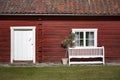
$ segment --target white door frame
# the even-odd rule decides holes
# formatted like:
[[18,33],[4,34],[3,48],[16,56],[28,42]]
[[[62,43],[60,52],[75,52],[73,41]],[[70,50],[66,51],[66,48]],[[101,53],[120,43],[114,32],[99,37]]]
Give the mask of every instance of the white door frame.
[[36,31],[35,32],[36,27],[34,26],[12,26],[10,27],[11,31],[11,61],[9,62],[13,63],[14,57],[13,58],[14,54],[14,38],[13,40],[14,36],[14,33],[15,29],[32,29],[33,33],[33,63],[36,63],[36,54],[35,45],[36,47],[35,42],[36,41],[35,38],[36,33],[35,35]]

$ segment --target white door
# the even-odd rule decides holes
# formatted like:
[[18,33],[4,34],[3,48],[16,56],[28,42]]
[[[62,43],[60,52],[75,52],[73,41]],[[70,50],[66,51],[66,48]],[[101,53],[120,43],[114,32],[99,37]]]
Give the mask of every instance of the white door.
[[12,46],[12,56],[13,58],[11,62],[13,62],[13,60],[16,61],[31,61],[35,62],[35,32],[34,28],[30,27],[29,28],[27,27],[22,28],[24,27],[12,27],[12,36],[11,34],[12,38],[11,39],[12,43],[11,48]]

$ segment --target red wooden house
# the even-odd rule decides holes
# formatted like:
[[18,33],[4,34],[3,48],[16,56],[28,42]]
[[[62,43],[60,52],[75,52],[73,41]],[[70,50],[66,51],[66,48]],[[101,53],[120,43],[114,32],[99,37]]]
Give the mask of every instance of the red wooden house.
[[[0,0],[0,62],[8,62],[12,63],[15,61],[31,61],[35,63],[42,62],[50,62],[61,61],[61,59],[66,56],[64,56],[66,52],[64,48],[60,46],[63,39],[68,38],[71,31],[75,33],[76,38],[75,39],[75,48],[88,48],[92,49],[92,48],[104,46],[105,50],[104,49],[105,55],[105,62],[120,62],[120,1],[118,0]],[[88,52],[90,52],[89,49]]]

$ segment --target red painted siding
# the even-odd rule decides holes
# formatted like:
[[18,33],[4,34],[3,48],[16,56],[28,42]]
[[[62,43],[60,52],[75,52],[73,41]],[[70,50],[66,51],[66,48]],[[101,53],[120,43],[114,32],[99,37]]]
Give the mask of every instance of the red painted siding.
[[116,20],[106,20],[102,19],[98,20],[93,19],[91,20],[85,20],[79,19],[81,20],[46,20],[44,21],[43,19],[42,25],[44,29],[44,42],[43,51],[44,61],[49,61],[60,60],[63,56],[64,58],[65,52],[65,50],[63,48],[62,49],[60,44],[61,42],[64,38],[68,37],[69,34],[72,28],[98,28],[98,46],[105,46],[105,53],[106,61],[108,61],[119,60],[120,62],[120,43],[119,45],[120,41],[120,29],[119,24],[120,26],[120,21]]
[[[37,30],[36,35],[37,35],[36,38],[36,46],[37,44],[36,49],[36,55],[39,56],[38,49],[39,44],[38,43],[38,36],[37,38],[38,34],[37,31],[38,33],[38,26],[40,25],[36,24],[39,22],[32,20],[34,21],[24,20],[0,20],[0,62],[10,62],[10,49],[11,51],[10,46],[10,40],[11,42],[10,35],[10,27],[15,26],[36,26],[37,27],[36,32]],[[36,56],[36,61],[39,62],[39,58],[37,57]]]
[[4,20],[0,20],[0,61],[5,61],[9,62],[10,60],[10,26],[35,26],[37,27],[36,32],[36,61],[39,62],[59,61],[64,57],[65,53],[65,48],[64,50],[61,46],[61,41],[68,36],[72,28],[98,28],[98,46],[105,46],[105,56],[107,61],[111,61],[115,60],[115,61],[119,60],[120,61],[120,40],[120,29],[119,24],[120,26],[120,20],[109,18],[104,17],[96,19],[97,17],[92,18],[90,17],[76,17],[71,19],[70,17],[42,17],[42,20],[40,21],[39,22],[37,18],[26,19],[22,19],[18,17],[16,18],[4,18]]

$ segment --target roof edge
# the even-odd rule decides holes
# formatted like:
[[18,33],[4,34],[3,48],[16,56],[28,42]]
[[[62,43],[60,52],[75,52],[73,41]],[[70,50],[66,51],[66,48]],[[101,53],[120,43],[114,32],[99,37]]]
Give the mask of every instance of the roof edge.
[[120,14],[0,14],[0,16],[120,16]]

